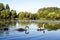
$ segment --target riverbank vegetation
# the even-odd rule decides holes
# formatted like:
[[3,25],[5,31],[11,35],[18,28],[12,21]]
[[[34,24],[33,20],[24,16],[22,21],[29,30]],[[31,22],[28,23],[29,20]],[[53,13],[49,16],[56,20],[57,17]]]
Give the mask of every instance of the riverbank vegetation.
[[13,19],[24,20],[59,20],[60,18],[60,8],[56,7],[50,7],[42,8],[38,9],[36,13],[29,12],[25,11],[27,12],[22,11],[18,13],[17,14],[16,10],[10,10],[10,8],[8,4],[4,5],[3,3],[0,3],[0,19],[6,19],[13,20],[11,19],[15,20]]

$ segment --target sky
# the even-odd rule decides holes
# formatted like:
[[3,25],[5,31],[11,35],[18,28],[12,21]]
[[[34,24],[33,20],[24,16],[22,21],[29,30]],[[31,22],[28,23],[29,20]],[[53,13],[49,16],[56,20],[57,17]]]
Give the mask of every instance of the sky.
[[38,9],[46,7],[59,7],[60,9],[60,0],[0,0],[0,3],[3,3],[4,5],[9,4],[11,11],[13,9],[17,11],[18,14],[20,11],[26,11],[30,12],[35,13],[39,10]]

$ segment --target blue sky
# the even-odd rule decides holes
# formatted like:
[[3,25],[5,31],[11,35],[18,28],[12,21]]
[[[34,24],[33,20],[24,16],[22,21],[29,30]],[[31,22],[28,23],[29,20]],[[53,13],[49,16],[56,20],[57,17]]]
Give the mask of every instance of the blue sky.
[[9,4],[11,10],[12,9],[13,9],[17,11],[18,12],[22,11],[26,11],[34,13],[38,11],[37,10],[40,8],[47,7],[59,7],[60,9],[60,0],[0,0],[0,3]]

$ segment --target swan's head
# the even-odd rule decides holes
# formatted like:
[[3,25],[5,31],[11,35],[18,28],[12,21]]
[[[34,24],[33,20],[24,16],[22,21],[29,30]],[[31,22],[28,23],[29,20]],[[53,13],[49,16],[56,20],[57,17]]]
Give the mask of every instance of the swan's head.
[[27,29],[28,28],[29,30],[29,26],[26,26],[25,29]]

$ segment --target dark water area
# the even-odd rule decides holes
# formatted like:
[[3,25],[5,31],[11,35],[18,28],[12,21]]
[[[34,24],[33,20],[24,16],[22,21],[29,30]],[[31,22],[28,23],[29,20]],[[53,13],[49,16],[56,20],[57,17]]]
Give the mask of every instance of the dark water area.
[[[24,21],[16,21],[18,20],[13,21],[1,20],[0,21],[0,40],[60,40],[60,22],[24,22],[26,21],[22,22]],[[25,29],[27,30],[20,30],[18,30],[20,31],[16,30],[20,28]],[[30,28],[25,28],[27,26]]]

